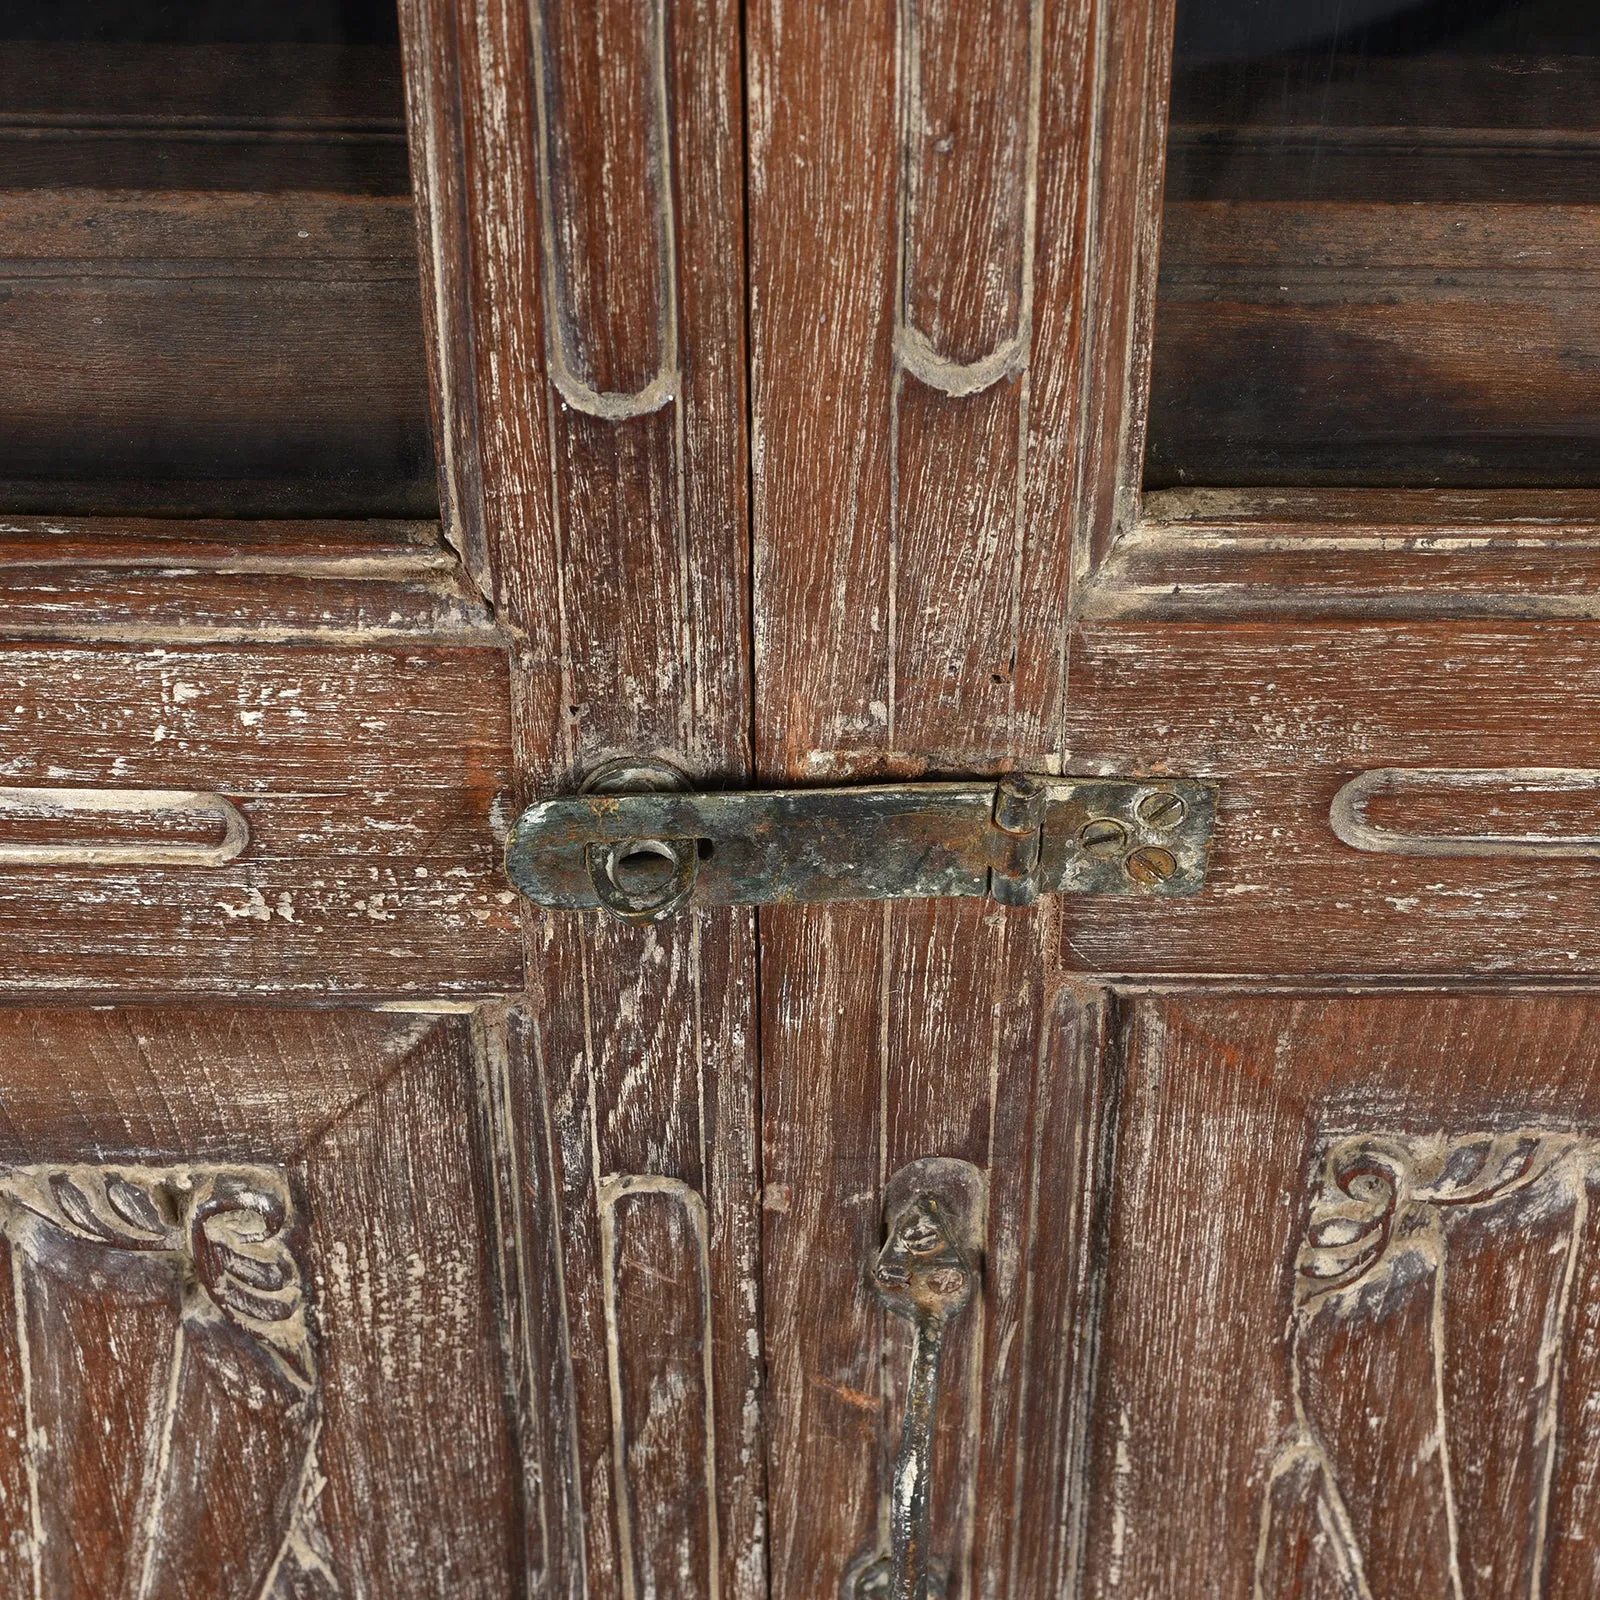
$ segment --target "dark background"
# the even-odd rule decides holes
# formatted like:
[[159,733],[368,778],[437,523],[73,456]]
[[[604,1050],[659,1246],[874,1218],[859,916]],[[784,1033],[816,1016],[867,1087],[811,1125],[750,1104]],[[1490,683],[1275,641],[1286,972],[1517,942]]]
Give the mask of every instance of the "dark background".
[[18,41],[189,43],[320,43],[379,44],[399,41],[395,0],[0,0],[0,39]]

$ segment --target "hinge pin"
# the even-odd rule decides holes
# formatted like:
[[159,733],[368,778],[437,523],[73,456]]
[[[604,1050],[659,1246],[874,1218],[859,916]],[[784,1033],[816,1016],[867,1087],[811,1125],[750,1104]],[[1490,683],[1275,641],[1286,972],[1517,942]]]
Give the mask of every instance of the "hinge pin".
[[1008,774],[997,785],[989,844],[991,896],[999,903],[1014,906],[1032,905],[1041,892],[1038,871],[1042,853],[1042,831],[1048,793],[1042,785],[1026,775]]

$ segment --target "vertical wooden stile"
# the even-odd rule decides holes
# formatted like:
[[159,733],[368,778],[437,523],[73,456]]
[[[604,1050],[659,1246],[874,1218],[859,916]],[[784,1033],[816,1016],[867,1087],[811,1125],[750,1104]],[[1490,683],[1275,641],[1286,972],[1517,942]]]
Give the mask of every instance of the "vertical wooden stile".
[[[524,795],[571,787],[616,755],[667,762],[695,784],[742,782],[749,770],[747,485],[739,17],[729,0],[580,7],[558,0],[406,3],[411,118],[429,264],[435,394],[455,533],[516,645],[519,773]],[[483,1036],[492,1113],[503,1119],[502,1223],[530,1499],[531,1592],[623,1600],[653,1592],[752,1600],[765,1591],[759,1385],[753,916],[745,911],[706,911],[655,928],[529,915],[530,993]]]
[[[765,3],[749,10],[756,770],[774,784],[1061,769],[1061,713],[1096,58],[1092,4],[906,2],[793,16]],[[1021,1517],[1022,1506],[1062,1507],[1071,1448],[1058,1399],[1072,1391],[1072,1311],[1096,1093],[1098,1005],[1065,987],[1057,952],[1070,912],[927,902],[841,908],[767,909],[761,915],[765,1240],[774,1596],[797,1600],[834,1589],[848,1560],[881,1545],[883,1468],[897,1437],[908,1340],[869,1295],[864,1268],[881,1242],[883,1185],[900,1166],[924,1156],[960,1157],[987,1174],[984,1291],[950,1336],[933,1493],[935,1541],[955,1597],[1058,1593],[1065,1559],[1060,1512]]]

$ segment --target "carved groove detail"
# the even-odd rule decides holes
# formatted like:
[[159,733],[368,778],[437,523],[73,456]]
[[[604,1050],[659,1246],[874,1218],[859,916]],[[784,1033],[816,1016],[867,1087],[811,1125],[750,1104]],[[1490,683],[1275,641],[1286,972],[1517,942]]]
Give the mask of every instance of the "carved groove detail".
[[[1028,36],[1024,97],[995,92],[981,107],[963,109],[983,122],[983,127],[959,126],[961,111],[950,108],[950,128],[935,128],[924,71],[935,32],[949,50],[959,50],[966,39],[981,56],[970,73],[947,58],[937,86],[946,100],[966,81],[986,79],[993,45],[1005,24],[1006,4],[981,18],[955,0],[900,0],[902,96],[901,142],[904,173],[899,234],[900,276],[894,341],[897,364],[925,384],[953,398],[978,393],[1028,368],[1032,336],[1043,0],[1025,0]],[[941,265],[975,250],[987,253],[981,297],[962,292]],[[979,324],[958,341],[987,347],[975,355],[950,348],[958,339],[951,326],[970,317]],[[981,139],[990,170],[963,156],[965,146]],[[953,176],[942,180],[940,170],[949,159],[957,163]],[[961,199],[949,191],[963,182],[973,191]],[[959,216],[962,238],[949,236]]]
[[[717,1496],[709,1220],[703,1195],[680,1180],[651,1174],[611,1174],[599,1184],[602,1266],[623,1600],[669,1592],[683,1600],[716,1600],[721,1562]],[[676,1441],[699,1434],[699,1454],[665,1460],[650,1445],[657,1432]],[[657,1291],[627,1293],[623,1278],[630,1229],[640,1240],[631,1282]]]
[[1557,1459],[1595,1465],[1600,1446],[1588,1419],[1600,1397],[1600,1354],[1575,1317],[1575,1306],[1594,1301],[1600,1262],[1588,1236],[1589,1188],[1600,1179],[1600,1139],[1565,1131],[1523,1129],[1450,1135],[1358,1134],[1326,1142],[1314,1164],[1309,1212],[1297,1254],[1288,1346],[1293,1423],[1268,1473],[1256,1560],[1255,1600],[1313,1591],[1370,1600],[1398,1593],[1440,1593],[1454,1599],[1567,1591],[1549,1572],[1566,1554],[1551,1541],[1551,1527],[1572,1523],[1571,1484],[1558,1482]]
[[[260,1166],[39,1164],[0,1167],[0,1226],[9,1255],[15,1341],[7,1358],[19,1367],[26,1426],[19,1441],[29,1506],[0,1505],[4,1538],[27,1553],[34,1595],[88,1593],[151,1600],[164,1593],[266,1600],[338,1594],[317,1512],[321,1483],[316,1450],[320,1421],[317,1365],[302,1272],[293,1250],[296,1211],[283,1174]],[[88,1556],[81,1518],[86,1505],[105,1523]],[[230,1514],[220,1520],[208,1497],[225,1494]]]
[[[679,385],[676,229],[666,45],[666,0],[600,8],[581,31],[594,37],[594,57],[581,63],[574,39],[559,37],[563,0],[538,0],[532,12],[536,43],[535,95],[547,367],[552,384],[575,410],[609,420],[625,420],[657,411],[675,399]],[[635,70],[637,103],[626,108],[606,103],[619,93],[610,78],[612,57]],[[655,296],[652,352],[640,349],[642,306],[618,304],[622,294],[636,300],[641,283]],[[648,260],[621,260],[633,240],[650,240]],[[632,388],[607,384],[602,369],[639,379]],[[562,72],[576,72],[579,64],[587,68],[582,85],[562,82]]]
[[[218,867],[238,858],[250,843],[249,823],[241,811],[223,796],[209,792],[0,786],[0,865],[126,866],[137,865]],[[44,817],[146,816],[157,819],[185,814],[209,817],[221,825],[222,837],[214,843],[164,840],[158,837],[142,841],[95,840],[92,821],[85,826],[89,836],[76,842],[13,842],[5,838],[7,821]]]

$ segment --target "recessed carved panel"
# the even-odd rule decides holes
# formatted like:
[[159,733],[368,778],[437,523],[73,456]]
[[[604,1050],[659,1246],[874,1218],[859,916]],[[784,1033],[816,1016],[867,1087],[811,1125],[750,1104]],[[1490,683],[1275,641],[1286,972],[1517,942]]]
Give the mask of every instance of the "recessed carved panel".
[[1590,1226],[1590,1188],[1600,1175],[1600,1140],[1568,1131],[1526,1130],[1419,1136],[1372,1133],[1335,1138],[1317,1154],[1309,1213],[1297,1255],[1288,1348],[1293,1427],[1268,1472],[1256,1566],[1256,1600],[1284,1596],[1450,1596],[1457,1600],[1567,1592],[1582,1547],[1552,1538],[1552,1530],[1572,1526],[1568,1501],[1600,1462],[1600,1437],[1593,1420],[1600,1375],[1593,1336],[1600,1257]]
[[317,1515],[318,1375],[303,1278],[296,1256],[296,1211],[283,1174],[266,1166],[196,1166],[77,1165],[0,1167],[0,1297],[0,1356],[6,1396],[0,1406],[0,1595],[149,1600],[170,1596],[273,1600],[338,1594]]

